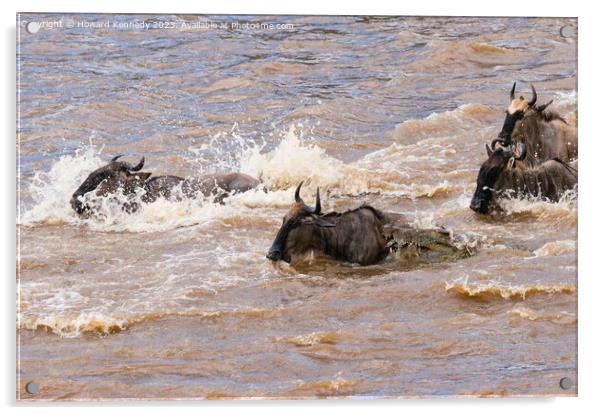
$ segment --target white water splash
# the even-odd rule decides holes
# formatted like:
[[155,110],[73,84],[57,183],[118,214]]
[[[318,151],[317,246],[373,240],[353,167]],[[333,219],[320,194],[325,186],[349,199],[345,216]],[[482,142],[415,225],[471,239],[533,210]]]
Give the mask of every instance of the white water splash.
[[64,222],[73,223],[79,220],[72,210],[70,204],[71,195],[79,186],[89,173],[102,165],[103,161],[100,156],[100,150],[92,145],[83,149],[77,150],[74,155],[63,156],[54,164],[48,172],[36,172],[27,190],[33,201],[33,206],[29,209],[24,211],[23,215],[17,220],[19,224],[45,223],[50,224]]
[[[32,201],[18,222],[23,225],[68,223],[85,225],[96,231],[115,231],[146,232],[163,231],[180,227],[201,224],[236,216],[274,215],[270,208],[287,208],[293,200],[293,189],[302,179],[312,184],[331,186],[342,178],[343,162],[326,155],[324,150],[310,142],[303,141],[292,126],[276,148],[270,152],[262,153],[263,145],[250,144],[243,146],[240,136],[234,128],[227,139],[240,145],[239,159],[222,160],[217,170],[226,170],[225,165],[240,165],[242,172],[261,178],[270,191],[258,189],[226,198],[223,204],[213,203],[212,198],[199,197],[191,199],[180,196],[176,190],[173,200],[159,199],[150,204],[142,203],[143,192],[127,196],[116,194],[104,197],[89,193],[84,196],[85,201],[94,207],[95,214],[83,220],[70,207],[70,197],[89,173],[105,163],[99,149],[93,146],[76,151],[74,155],[64,156],[54,163],[48,172],[37,172],[27,189]],[[219,136],[206,147],[198,149],[199,164],[203,164],[204,150],[221,145]],[[125,202],[136,202],[141,208],[133,213],[127,213],[121,208]]]
[[324,150],[315,144],[302,140],[295,127],[291,126],[278,146],[272,152],[262,153],[262,149],[257,147],[249,149],[243,156],[241,162],[241,171],[254,177],[258,177],[271,188],[282,189],[297,185],[300,181],[304,180],[309,183],[325,187],[339,182],[344,174],[344,163],[336,158],[328,156]]

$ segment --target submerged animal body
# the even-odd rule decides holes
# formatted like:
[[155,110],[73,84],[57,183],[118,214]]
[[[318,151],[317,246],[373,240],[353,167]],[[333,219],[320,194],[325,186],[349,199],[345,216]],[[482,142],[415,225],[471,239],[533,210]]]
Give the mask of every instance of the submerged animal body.
[[576,129],[570,125],[559,115],[555,112],[547,110],[552,100],[542,105],[536,105],[538,95],[535,89],[531,84],[532,98],[528,101],[522,96],[517,98],[515,94],[516,82],[510,92],[510,104],[507,109],[503,126],[495,141],[506,147],[520,143],[526,144],[528,150],[523,163],[530,165],[535,165],[553,159],[569,162],[575,160],[578,155],[578,145]]
[[438,244],[453,247],[449,233],[443,230],[417,230],[410,227],[403,215],[383,212],[367,204],[342,213],[336,212],[322,214],[319,190],[317,191],[315,207],[311,208],[304,203],[299,194],[302,183],[297,188],[295,194],[295,202],[284,218],[281,226],[267,254],[267,258],[273,261],[283,260],[289,263],[311,252],[331,257],[335,259],[363,265],[375,264],[386,258],[391,251],[406,244],[420,244],[421,235],[431,246],[423,245],[425,249],[432,249]]
[[216,173],[196,178],[189,178],[185,179],[177,176],[158,176],[151,178],[145,182],[144,186],[145,192],[142,198],[145,203],[150,203],[160,198],[164,198],[168,199],[174,196],[174,189],[180,189],[183,195],[190,198],[194,198],[200,194],[205,197],[214,196],[214,202],[220,203],[227,197],[233,194],[245,192],[259,186],[259,180],[245,174],[239,173]]
[[523,143],[508,147],[500,146],[496,148],[497,140],[493,140],[492,147],[486,146],[488,158],[482,165],[478,173],[476,189],[470,204],[471,209],[479,213],[488,213],[498,197],[507,197],[511,195],[531,195],[541,197],[550,201],[557,201],[566,191],[576,188],[578,168],[577,161],[568,163],[560,159],[551,159],[536,165],[530,165],[524,162],[527,155],[527,145]]
[[[97,196],[105,197],[114,194],[121,194],[128,198],[140,192],[140,200],[144,203],[151,203],[160,198],[166,199],[183,196],[189,198],[194,198],[200,195],[207,197],[214,196],[216,201],[220,202],[226,197],[233,194],[247,191],[257,187],[260,183],[256,178],[240,173],[230,173],[212,174],[197,178],[184,178],[170,175],[150,177],[152,173],[140,171],[144,165],[145,160],[143,156],[138,164],[134,166],[124,161],[119,161],[120,156],[116,156],[106,165],[90,173],[84,181],[73,194],[70,203],[73,209],[80,215],[90,213],[94,209],[84,199],[85,195],[92,192]],[[140,208],[136,202],[129,200],[122,205],[125,211],[132,212]]]

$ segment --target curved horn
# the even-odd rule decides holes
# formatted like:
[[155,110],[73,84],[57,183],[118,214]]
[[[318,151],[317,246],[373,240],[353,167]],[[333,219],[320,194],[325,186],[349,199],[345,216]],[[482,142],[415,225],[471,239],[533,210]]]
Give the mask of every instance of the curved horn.
[[316,214],[320,214],[321,210],[321,205],[320,198],[319,187],[317,187],[316,199],[314,211],[313,213]]
[[485,146],[488,158],[493,152],[493,151],[489,145],[489,144],[486,143]]
[[133,171],[137,171],[141,170],[144,165],[145,160],[144,155],[140,160],[138,164],[137,165],[133,167],[129,167],[128,170]]
[[300,189],[303,183],[303,181],[301,181],[297,187],[295,193],[295,202],[300,203],[304,203],[302,199],[301,199],[299,195]]
[[539,112],[543,112],[553,101],[553,99],[551,100],[545,104],[539,106],[535,109]]
[[525,159],[527,154],[527,144],[525,143],[519,143],[521,147],[521,150],[518,156],[515,155],[515,160],[521,161]]
[[494,151],[495,151],[497,142],[498,143],[500,143],[500,145],[505,146],[505,140],[500,138],[495,138],[491,143],[491,150]]
[[123,154],[119,154],[121,155],[118,155],[112,158],[111,161],[112,162],[117,161],[121,156],[122,158]]
[[516,82],[514,82],[513,86],[510,92],[510,96],[511,100],[514,100],[515,98],[515,92]]
[[532,98],[528,103],[529,106],[533,106],[536,103],[537,99],[537,93],[533,85],[531,83],[532,97]]

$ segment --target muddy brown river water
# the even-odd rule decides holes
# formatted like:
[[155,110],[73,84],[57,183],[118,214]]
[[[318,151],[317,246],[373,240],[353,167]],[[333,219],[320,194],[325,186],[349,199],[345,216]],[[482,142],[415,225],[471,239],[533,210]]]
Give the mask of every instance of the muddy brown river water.
[[[577,388],[559,389],[560,377],[577,378],[577,199],[571,191],[556,204],[531,198],[507,200],[503,212],[487,218],[468,209],[486,144],[500,131],[512,81],[525,96],[533,82],[543,102],[553,98],[552,107],[574,125],[577,121],[576,39],[559,36],[561,26],[577,24],[576,19],[268,16],[21,15],[18,23],[63,21],[62,27],[42,27],[35,35],[18,29],[18,236],[17,394],[23,400],[151,399],[261,397],[267,398],[441,396],[575,395]],[[447,262],[409,263],[395,254],[379,264],[365,267],[318,258],[301,264],[272,263],[264,258],[301,179],[307,181],[301,195],[309,202],[320,185],[324,211],[343,210],[365,203],[410,217],[416,227],[445,226],[475,249],[474,256]],[[267,188],[234,196],[221,205],[208,200],[158,201],[129,216],[107,201],[98,216],[80,220],[70,208],[68,199],[88,173],[122,152],[132,161],[144,154],[147,172],[188,176],[236,170],[261,178]],[[24,393],[24,385],[33,379],[41,386],[38,395]],[[273,23],[274,29],[237,25],[245,23]]]

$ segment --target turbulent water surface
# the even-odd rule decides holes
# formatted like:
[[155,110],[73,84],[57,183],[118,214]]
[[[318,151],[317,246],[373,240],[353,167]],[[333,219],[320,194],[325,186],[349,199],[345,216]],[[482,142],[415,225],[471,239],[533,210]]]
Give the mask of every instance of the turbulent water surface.
[[[495,217],[478,216],[468,208],[485,146],[500,130],[513,80],[526,97],[533,82],[543,102],[554,98],[552,108],[576,125],[576,41],[559,36],[561,26],[577,24],[575,19],[354,17],[33,15],[20,15],[18,38],[19,108],[18,329],[18,396],[23,399],[74,399],[476,395],[480,396],[576,394],[575,386],[564,392],[557,386],[561,377],[577,378],[576,196],[569,192],[557,204],[535,199],[510,199]],[[413,264],[393,255],[378,265],[364,267],[317,258],[301,264],[273,264],[264,257],[292,200],[295,185],[305,179],[302,197],[309,203],[320,185],[324,210],[345,210],[367,202],[382,210],[405,213],[417,228],[443,224],[475,249],[472,257],[447,262]],[[206,200],[158,201],[129,216],[108,200],[101,200],[100,214],[80,220],[69,206],[69,198],[87,174],[120,153],[133,162],[144,154],[148,172],[186,176],[238,170],[261,179],[268,188],[231,197],[222,205]],[[21,392],[30,379],[41,385],[37,396]],[[46,22],[35,35],[22,29],[28,21]],[[273,23],[272,29],[243,23]]]

